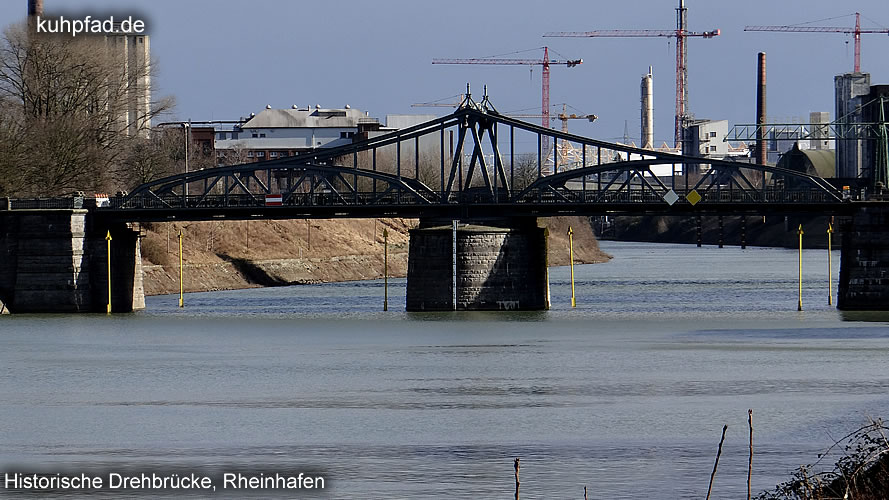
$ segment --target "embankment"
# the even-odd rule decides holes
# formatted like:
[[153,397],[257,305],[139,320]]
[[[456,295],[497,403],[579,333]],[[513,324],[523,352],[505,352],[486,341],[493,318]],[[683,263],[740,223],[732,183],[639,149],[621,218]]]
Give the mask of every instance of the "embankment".
[[[408,230],[416,225],[416,219],[332,219],[330,220],[232,221],[151,223],[143,226],[145,236],[142,241],[145,294],[152,295],[179,292],[178,233],[183,232],[184,289],[189,292],[382,278],[384,263],[382,231],[387,229],[389,276],[404,277],[407,270]],[[539,220],[541,225],[550,228],[549,261],[551,265],[567,265],[569,259],[567,231],[569,225],[573,227],[575,263],[605,262],[611,257],[601,251],[586,217],[560,217]]]
[[[743,240],[750,246],[796,248],[798,244],[798,229],[801,223],[804,232],[803,243],[804,248],[826,248],[829,217],[795,216],[780,216],[746,216],[743,228],[740,216],[723,216],[721,231],[718,216],[701,216],[701,233],[702,245],[717,245],[721,241],[726,246],[740,246]],[[600,237],[604,240],[632,241],[666,243],[697,244],[697,225],[695,217],[659,216],[642,216],[636,217],[624,216],[613,219],[609,228]],[[840,238],[834,233],[832,241],[833,248],[840,248]],[[838,225],[834,223],[834,230],[839,230]]]

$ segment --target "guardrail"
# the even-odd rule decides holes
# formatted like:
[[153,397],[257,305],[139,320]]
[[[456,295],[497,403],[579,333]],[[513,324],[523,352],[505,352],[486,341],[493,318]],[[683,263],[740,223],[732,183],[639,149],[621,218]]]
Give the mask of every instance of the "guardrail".
[[55,209],[75,209],[90,208],[90,203],[94,208],[95,204],[94,199],[81,197],[65,197],[43,198],[7,198],[0,199],[0,210],[8,211],[15,210],[35,210],[44,209],[48,210]]

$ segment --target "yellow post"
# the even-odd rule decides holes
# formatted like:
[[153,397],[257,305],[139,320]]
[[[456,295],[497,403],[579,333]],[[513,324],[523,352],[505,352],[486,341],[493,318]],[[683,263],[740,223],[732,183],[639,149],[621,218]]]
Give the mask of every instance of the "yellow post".
[[575,285],[574,278],[573,248],[573,231],[570,225],[567,233],[569,237],[569,255],[570,263],[571,285],[571,306],[576,307]]
[[384,299],[383,310],[386,311],[388,310],[388,231],[384,228],[383,232],[384,246]]
[[112,297],[111,274],[111,244],[112,238],[109,230],[106,235],[107,249],[107,272],[108,294],[108,299],[107,303],[106,314],[111,314],[112,310]]
[[831,256],[832,236],[833,231],[832,228],[832,224],[829,223],[827,232],[828,238],[828,305],[832,305],[832,254]]
[[799,292],[798,307],[798,311],[802,311],[802,237],[804,233],[800,223],[798,230],[799,242]]
[[179,257],[179,307],[182,308],[184,307],[183,273],[183,254],[182,239],[183,237],[181,229],[178,233]]

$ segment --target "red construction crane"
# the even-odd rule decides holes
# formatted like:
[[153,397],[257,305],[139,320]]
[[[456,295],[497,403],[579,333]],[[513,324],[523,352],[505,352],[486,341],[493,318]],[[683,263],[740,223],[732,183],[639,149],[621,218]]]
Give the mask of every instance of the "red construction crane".
[[791,32],[808,32],[837,33],[854,34],[854,72],[860,73],[860,42],[862,33],[878,33],[885,34],[889,33],[889,29],[866,29],[862,30],[860,26],[860,13],[855,12],[855,24],[854,28],[842,27],[825,27],[792,25],[790,26],[746,26],[744,31],[768,31]]
[[546,37],[665,37],[676,38],[676,101],[674,141],[674,147],[681,147],[682,137],[682,132],[688,117],[687,56],[686,37],[693,37],[712,38],[721,34],[719,29],[703,32],[694,32],[686,30],[687,22],[687,9],[685,5],[685,0],[679,0],[679,6],[677,10],[677,30],[602,30],[582,32],[552,32],[542,35]]
[[[570,68],[582,64],[583,59],[569,60],[550,60],[548,56],[548,47],[543,47],[544,51],[543,59],[488,58],[450,59],[433,59],[432,64],[478,64],[501,65],[539,65],[543,67],[542,76],[542,125],[547,128],[550,128],[549,110],[550,106],[549,102],[550,76],[550,66],[555,65],[566,66]],[[544,142],[549,142],[545,138]]]

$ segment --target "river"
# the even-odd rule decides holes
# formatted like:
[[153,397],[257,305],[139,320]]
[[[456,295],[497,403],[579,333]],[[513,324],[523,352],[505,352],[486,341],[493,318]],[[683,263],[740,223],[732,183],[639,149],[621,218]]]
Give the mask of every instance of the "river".
[[[794,250],[605,242],[600,246],[615,257],[610,263],[575,267],[577,308],[570,308],[569,268],[551,268],[552,310],[545,312],[404,313],[404,279],[390,279],[390,311],[382,312],[383,282],[374,281],[186,294],[184,310],[177,307],[178,296],[148,297],[146,311],[117,315],[25,315],[0,317],[0,467],[70,473],[125,470],[144,472],[242,469],[257,472],[313,471],[326,478],[325,498],[511,498],[514,490],[513,457],[521,457],[522,498],[583,498],[583,486],[590,487],[590,498],[704,498],[723,426],[729,425],[712,498],[740,498],[746,495],[748,448],[747,410],[754,409],[755,451],[752,479],[754,493],[774,487],[802,464],[813,462],[834,440],[875,418],[889,416],[889,315],[841,313],[827,305],[827,251],[805,250],[803,262],[803,312],[797,312],[797,254]],[[833,253],[835,276],[840,252]]]

